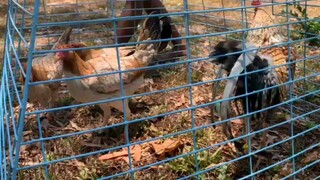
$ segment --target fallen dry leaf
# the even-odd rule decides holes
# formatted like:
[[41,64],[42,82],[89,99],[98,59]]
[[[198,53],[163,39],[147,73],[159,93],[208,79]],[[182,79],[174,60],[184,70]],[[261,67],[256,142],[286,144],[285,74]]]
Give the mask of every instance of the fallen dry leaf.
[[141,160],[142,154],[142,149],[140,145],[134,146],[134,150],[133,148],[134,154],[133,152],[134,156],[133,157],[136,162],[139,162]]
[[164,155],[165,153],[169,153],[174,151],[176,150],[183,145],[183,144],[182,140],[178,139],[173,140],[171,139],[166,139],[162,144],[158,144],[154,142],[151,143],[152,147],[158,156],[159,155]]
[[204,41],[204,46],[209,46],[210,44],[207,40],[205,43]]
[[154,132],[158,132],[160,130],[153,124],[151,124],[151,126],[149,128],[150,131]]
[[103,147],[103,145],[95,143],[94,143],[80,142],[81,145],[84,146],[88,147],[101,148]]
[[158,170],[164,167],[161,165],[157,165],[159,166],[151,166],[150,169]]
[[238,125],[242,125],[243,123],[244,122],[240,119],[234,119],[236,120],[231,120],[231,122]]
[[276,136],[274,136],[267,134],[267,140],[265,144],[266,145],[273,144],[275,139],[279,138]]
[[[118,160],[123,160],[129,163],[128,155],[128,151],[127,148],[123,148],[122,150],[118,152],[114,152],[103,155],[98,158],[100,160],[109,160],[113,159]],[[142,150],[141,145],[136,145],[132,147],[130,147],[130,153],[133,157],[133,159],[137,162],[141,160],[142,155]]]
[[314,152],[306,154],[306,157],[303,158],[301,162],[305,164],[307,164],[314,161],[318,160],[320,157],[320,156],[319,152],[315,151]]
[[279,174],[283,176],[287,176],[291,174],[292,172],[292,164],[290,163],[286,163],[283,167],[279,173]]
[[129,158],[127,157],[119,157],[115,160],[122,160],[126,162],[128,165],[129,163]]
[[203,78],[202,76],[202,81],[204,81],[204,82],[212,80],[212,77],[208,76],[204,76]]
[[185,95],[183,94],[181,94],[180,98],[176,99],[175,100],[174,108],[178,108],[182,106],[186,101],[185,99]]
[[195,96],[193,99],[193,104],[196,105],[197,105],[198,102],[203,102],[205,100],[203,96]]
[[128,151],[126,150],[121,150],[123,151],[115,152],[114,152],[110,154],[103,155],[98,158],[100,160],[108,160],[117,158],[122,156],[126,156],[128,155]]
[[218,164],[215,163],[211,164],[204,169],[209,169],[213,167],[218,166],[224,163],[225,162],[220,162],[222,163],[216,163]]
[[77,124],[72,121],[70,121],[70,123],[71,127],[75,129],[76,130],[80,131],[83,129],[81,128],[77,125]]
[[78,160],[74,160],[73,163],[77,168],[78,170],[82,170],[85,166],[86,167],[84,163]]
[[154,84],[154,82],[152,78],[145,78],[144,82],[147,84],[149,83],[150,84]]

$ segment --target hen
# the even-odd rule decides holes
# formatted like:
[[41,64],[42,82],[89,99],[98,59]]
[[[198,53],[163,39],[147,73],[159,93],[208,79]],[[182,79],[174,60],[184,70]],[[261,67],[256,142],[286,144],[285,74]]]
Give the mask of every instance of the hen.
[[[104,48],[100,49],[83,49],[74,51],[79,55],[79,57],[85,61],[102,56],[106,57],[107,58],[111,58],[116,59],[117,57],[117,52],[116,48]],[[172,30],[172,28],[169,20],[168,17],[163,17],[161,18],[160,19],[160,24],[161,30],[160,39],[164,39],[171,38]],[[136,46],[125,46],[121,47],[118,47],[118,49],[120,57],[130,56],[131,55],[135,52]],[[158,52],[160,52],[164,50],[168,44],[169,41],[161,41],[160,46],[159,44]],[[76,44],[74,43],[72,44],[78,47],[84,47],[88,46],[85,43],[81,42]],[[153,58],[156,59],[160,59],[157,57]]]
[[[114,73],[114,74],[99,76],[67,81],[66,82],[69,91],[76,100],[83,103],[88,102],[93,102],[106,99],[121,97],[120,77],[118,73]],[[63,73],[65,77],[71,77],[87,75],[117,72],[119,64],[117,58],[110,58],[106,55],[99,56],[85,61],[74,51],[67,52],[59,52],[57,60],[61,60],[63,63]],[[148,66],[159,50],[160,45],[159,41],[154,43],[149,43],[137,44],[134,52],[125,56],[120,59],[121,70],[131,70],[137,68]],[[159,19],[158,17],[149,17],[144,21],[142,30],[137,41],[143,41],[156,40],[161,38],[161,29]],[[140,70],[138,71],[133,71],[122,73],[122,78],[124,86],[124,93],[126,96],[131,95],[145,82],[143,80],[144,70]],[[105,125],[111,114],[110,106],[111,106],[123,112],[122,100],[120,100],[99,104],[104,113]],[[126,118],[130,119],[131,112],[128,106],[128,99],[124,100],[126,112]],[[79,44],[69,44],[60,47],[61,49],[79,47]],[[168,29],[162,29],[162,31],[166,31]]]
[[[32,65],[31,72],[30,82],[46,81],[54,79],[58,79],[62,77],[62,63],[54,61],[56,58],[55,53],[48,53],[46,56],[34,58],[32,61]],[[39,84],[34,86],[29,86],[29,92],[28,97],[30,102],[34,103],[38,103],[41,107],[50,108],[56,106],[56,101],[58,93],[58,89],[60,85],[59,81],[54,83]],[[69,42],[70,35],[73,28],[67,28],[60,37],[57,42],[53,45],[52,49],[56,49],[60,44],[65,44]],[[20,76],[19,80],[22,85],[22,91],[24,90],[25,78],[21,70],[19,72]],[[23,71],[26,72],[27,68],[27,62],[22,62]],[[52,114],[49,114],[48,118],[52,118]]]

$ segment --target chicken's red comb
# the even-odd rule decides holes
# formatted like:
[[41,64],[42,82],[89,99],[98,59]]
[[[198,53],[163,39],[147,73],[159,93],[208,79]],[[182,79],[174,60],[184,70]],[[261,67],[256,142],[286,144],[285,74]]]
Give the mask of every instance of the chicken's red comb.
[[[81,43],[77,43],[61,44],[56,46],[57,51],[59,49],[66,49],[75,48],[86,47],[86,44],[79,42]],[[63,59],[67,59],[69,56],[69,55],[68,51],[64,51],[62,52],[58,52],[56,53],[57,57],[59,57]]]
[[253,6],[257,6],[261,5],[261,4],[260,0],[252,0],[251,5]]

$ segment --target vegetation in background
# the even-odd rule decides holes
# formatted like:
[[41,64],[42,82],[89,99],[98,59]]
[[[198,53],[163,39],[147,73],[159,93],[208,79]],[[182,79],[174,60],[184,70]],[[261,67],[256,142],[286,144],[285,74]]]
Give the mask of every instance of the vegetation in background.
[[[293,34],[293,38],[295,39],[310,38],[314,38],[309,41],[309,45],[314,46],[320,46],[320,39],[316,37],[320,35],[320,16],[310,19],[308,16],[306,7],[303,7],[295,2],[291,5],[294,9],[292,11],[292,8],[289,12],[289,14],[296,18],[299,22],[298,27],[296,33]],[[309,22],[300,22],[304,20],[306,20]]]

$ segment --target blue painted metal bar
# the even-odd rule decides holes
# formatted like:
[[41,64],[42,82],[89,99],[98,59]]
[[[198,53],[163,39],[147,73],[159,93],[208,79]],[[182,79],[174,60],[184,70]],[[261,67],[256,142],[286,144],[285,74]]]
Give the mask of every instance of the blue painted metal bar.
[[18,131],[17,136],[18,136],[14,143],[15,145],[15,157],[13,167],[12,178],[16,180],[18,173],[18,168],[20,152],[21,143],[23,142],[22,135],[24,127],[24,119],[28,97],[29,89],[29,84],[31,73],[32,59],[32,55],[35,48],[36,32],[37,31],[38,17],[39,12],[40,0],[35,0],[34,7],[34,11],[31,35],[31,39],[29,48],[28,57],[27,69],[25,83],[25,88],[23,94],[23,100],[21,106],[21,110],[19,116],[19,120]]
[[[291,22],[289,13],[277,15],[285,17],[286,22],[255,28],[248,28],[247,13],[252,13],[254,6],[246,6],[246,0],[242,0],[237,7],[227,7],[222,3],[221,7],[208,6],[204,3],[194,4],[187,0],[183,0],[183,7],[172,7],[168,14],[160,14],[182,18],[182,21],[173,23],[183,31],[182,37],[171,38],[171,40],[186,40],[186,56],[180,61],[127,70],[123,70],[120,66],[120,58],[119,47],[124,46],[141,44],[145,42],[130,42],[121,44],[117,42],[118,37],[117,30],[119,21],[141,19],[151,16],[145,15],[126,17],[116,17],[119,9],[111,8],[111,17],[89,20],[85,16],[106,13],[103,9],[91,12],[81,11],[81,6],[93,5],[93,2],[81,2],[77,0],[75,4],[48,4],[44,1],[36,0],[33,6],[27,6],[26,0],[21,4],[20,0],[9,0],[8,21],[6,31],[5,52],[0,92],[0,153],[0,162],[6,163],[0,166],[0,178],[17,179],[20,171],[44,167],[46,180],[50,178],[50,165],[75,159],[83,158],[124,148],[128,149],[129,169],[103,177],[99,179],[111,179],[125,175],[133,180],[136,172],[180,158],[184,158],[191,155],[195,157],[194,162],[195,173],[187,174],[177,178],[182,179],[199,178],[203,175],[218,168],[246,158],[250,159],[250,171],[241,179],[254,179],[256,175],[266,172],[282,163],[291,162],[293,172],[282,179],[295,179],[303,171],[320,162],[320,160],[315,161],[303,167],[298,168],[297,156],[305,155],[311,148],[319,147],[319,143],[309,145],[299,152],[295,151],[296,144],[295,140],[305,134],[320,129],[320,124],[301,132],[295,132],[294,123],[316,116],[320,109],[318,104],[308,100],[312,97],[316,98],[320,97],[319,83],[314,80],[320,73],[316,68],[307,66],[308,63],[316,62],[320,55],[309,55],[305,52],[312,46],[307,45],[307,41],[318,38],[317,36],[306,38],[317,34],[305,33],[303,39],[293,40],[265,47],[252,49],[244,49],[242,53],[247,53],[253,50],[282,46],[289,46],[295,44],[304,44],[304,56],[296,61],[267,68],[269,69],[292,65],[293,63],[304,64],[304,67],[298,66],[300,70],[304,72],[303,76],[292,79],[285,83],[272,87],[249,93],[246,86],[246,94],[240,96],[203,103],[197,105],[193,104],[193,87],[213,83],[233,77],[222,78],[197,82],[192,81],[192,72],[197,70],[190,65],[198,62],[210,60],[202,54],[193,53],[195,47],[198,52],[198,42],[193,40],[202,39],[210,39],[210,43],[214,42],[211,37],[222,37],[240,34],[236,37],[226,37],[240,40],[244,43],[246,31],[283,26],[288,28],[286,36],[290,37],[294,33],[304,33],[300,30],[294,30],[290,27],[299,23],[306,23],[313,20],[305,18],[296,22]],[[187,90],[190,106],[165,112],[150,116],[131,120],[126,119],[126,108],[123,102],[124,116],[123,122],[93,129],[44,137],[42,133],[40,114],[114,101],[126,101],[131,98],[169,92],[183,89]],[[108,38],[114,38],[114,43],[98,45],[82,48],[65,49],[61,51],[82,49],[115,48],[117,55],[118,71],[107,73],[37,82],[30,82],[31,68],[32,59],[50,52],[57,52],[57,50],[46,50],[52,45],[51,38],[61,36],[61,26],[75,26],[73,35],[76,36],[69,42],[89,42],[98,39],[109,43]],[[114,74],[118,73],[120,77],[121,97],[106,99],[94,102],[78,104],[41,110],[33,110],[26,112],[29,87],[36,85]],[[290,86],[289,99],[278,104],[253,112],[249,112],[217,122],[196,126],[195,110],[238,98],[257,93],[284,85]],[[205,147],[199,147],[196,132],[200,130],[241,118],[247,119],[249,129],[251,124],[249,116],[276,107],[290,115],[290,119],[237,137],[231,140],[221,142]],[[84,134],[112,128],[120,126],[125,126],[125,144],[96,151],[69,155],[51,161],[46,158],[49,151],[45,146],[48,142],[64,138],[75,137]],[[186,64],[187,70],[187,81],[183,85],[168,87],[163,89],[126,96],[124,92],[123,80],[121,74],[141,70],[163,69]],[[192,151],[152,163],[139,166],[133,165],[130,147],[144,143],[185,134],[192,134]],[[153,137],[149,139],[133,142],[129,137],[129,125],[139,122],[145,122],[158,117],[167,116],[187,111],[191,112],[190,123],[191,128],[169,133],[160,137]],[[230,159],[211,168],[205,169],[200,168],[199,153],[246,138],[248,139],[248,149],[249,153],[236,158]],[[291,153],[284,159],[267,166],[257,171],[253,170],[253,157],[259,153],[285,143],[291,143]],[[288,124],[291,128],[288,137],[261,149],[252,150],[252,137],[272,129],[281,127]],[[39,164],[20,166],[19,158],[21,145],[32,145],[36,143],[40,145],[41,152],[43,159]],[[37,120],[39,137],[23,141],[22,137],[25,117],[36,114]],[[66,5],[74,6],[73,12],[59,13],[46,13],[48,7],[61,8]],[[265,3],[258,7],[272,7],[274,15],[274,6],[284,6],[288,10],[293,1],[278,2],[272,1],[272,3]],[[17,70],[22,70],[22,75],[26,78],[25,89],[22,93],[23,99],[19,96],[21,84],[17,80]],[[190,29],[197,25],[206,26],[205,33],[193,33]],[[225,14],[234,11],[242,15],[234,19],[226,19]],[[89,33],[97,34],[110,31],[115,34],[98,37],[87,37]],[[241,23],[241,28],[225,27],[227,22]],[[45,38],[48,42],[36,47],[35,43],[37,38]],[[209,19],[223,20],[225,25],[209,23]],[[14,111],[15,103],[20,106],[21,111],[18,118]],[[26,59],[28,63],[27,71],[23,72],[21,62]],[[89,24],[101,24],[101,28],[90,29]],[[76,20],[67,21],[63,18],[70,15],[76,17]],[[109,21],[113,26],[106,29],[102,25]],[[225,17],[221,18],[209,13],[223,13]],[[296,87],[302,83],[316,88],[310,89],[302,86]],[[310,7],[306,0],[297,1],[305,4],[305,8]],[[223,28],[224,32],[214,32],[214,28]],[[205,22],[193,20],[193,17],[205,19]],[[264,71],[264,70],[243,73],[247,75]],[[312,107],[311,110],[307,110],[299,103]],[[108,2],[113,8],[116,2],[112,0]],[[33,13],[28,12],[29,8],[33,9]],[[150,42],[159,42],[164,40],[155,40]],[[22,42],[30,47],[23,47]],[[40,4],[44,10],[40,12]],[[22,50],[29,50],[27,54]],[[249,81],[245,77],[245,84]],[[7,153],[1,152],[4,148]],[[235,53],[228,53],[227,56]],[[27,17],[32,14],[32,18]],[[246,105],[248,110],[248,101]]]
[[[127,116],[127,111],[125,103],[125,101],[128,101],[128,99],[121,99],[122,103],[123,114],[124,119],[123,120],[125,128],[124,130],[125,138],[126,145],[128,145],[127,148],[128,152],[129,168],[131,171],[133,168],[132,162],[132,157],[130,147],[131,143],[129,137],[129,128]],[[120,82],[121,96],[121,97],[125,97],[124,84],[122,77],[122,75],[123,71],[121,71],[121,67],[120,56],[119,47],[116,47],[117,60],[119,73]],[[114,34],[115,44],[118,44],[117,25],[118,24],[114,21],[113,20],[113,24],[115,35]],[[112,8],[112,18],[115,18],[114,8]],[[133,180],[134,178],[134,174],[132,173],[130,173],[130,179]],[[114,7],[115,0],[111,0],[111,6]]]
[[[28,11],[16,1],[15,0],[11,0],[16,6],[20,8],[23,12],[29,14],[27,15],[33,16],[33,14]],[[22,17],[22,19],[23,19],[23,18]]]

